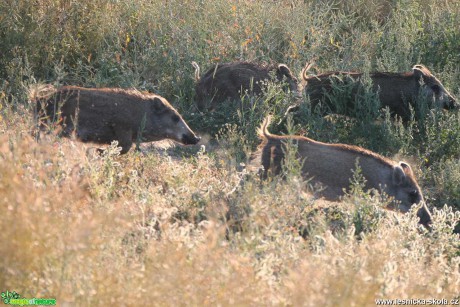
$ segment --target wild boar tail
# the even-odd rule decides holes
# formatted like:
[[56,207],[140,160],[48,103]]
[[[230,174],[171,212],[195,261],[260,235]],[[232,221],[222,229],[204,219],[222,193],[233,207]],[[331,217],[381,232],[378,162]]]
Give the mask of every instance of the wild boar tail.
[[50,96],[56,92],[57,90],[53,85],[49,84],[36,84],[31,86],[28,90],[28,99],[29,103],[35,103],[44,98],[46,98]]
[[314,63],[313,59],[311,62],[306,62],[305,66],[304,67],[301,72],[301,77],[303,80],[307,80],[308,78],[308,71],[313,67]]
[[192,65],[195,69],[195,80],[197,83],[200,79],[200,68],[198,64],[194,61],[191,62]]
[[33,109],[35,113],[39,111],[37,110],[42,107],[41,105],[45,99],[46,99],[52,96],[57,90],[53,85],[49,84],[37,84],[30,86],[28,90],[28,103],[32,105],[32,109]]
[[251,154],[247,168],[248,172],[258,172],[260,176],[264,174],[263,166],[265,147],[268,142],[268,138],[271,134],[268,131],[268,127],[270,123],[271,119],[271,115],[268,115],[263,121],[261,125],[257,130],[257,132],[262,142],[261,143],[256,151]]
[[260,138],[263,139],[268,139],[271,135],[269,131],[268,132],[268,127],[270,124],[272,116],[270,115],[268,115],[264,120],[261,125],[258,129],[257,131]]
[[31,134],[37,141],[40,137],[40,117],[42,114],[44,108],[45,100],[52,96],[57,90],[53,85],[47,84],[36,84],[29,87],[28,92],[28,102],[31,106],[33,114],[33,120],[34,124],[31,130]]

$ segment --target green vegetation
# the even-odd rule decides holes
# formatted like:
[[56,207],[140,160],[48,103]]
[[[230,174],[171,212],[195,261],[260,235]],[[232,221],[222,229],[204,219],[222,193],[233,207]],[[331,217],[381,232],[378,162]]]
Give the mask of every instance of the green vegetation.
[[[0,2],[0,238],[0,291],[15,291],[27,297],[56,297],[58,305],[100,306],[121,305],[268,305],[357,306],[374,305],[374,298],[397,298],[401,299],[454,298],[460,293],[460,238],[452,232],[460,217],[460,113],[428,109],[423,103],[414,110],[414,117],[406,124],[375,108],[377,99],[366,79],[350,117],[331,114],[323,117],[320,109],[311,110],[307,96],[292,117],[284,115],[287,109],[298,102],[294,96],[283,92],[278,85],[268,84],[264,97],[248,97],[219,107],[213,114],[199,114],[194,105],[193,60],[204,70],[218,62],[249,60],[286,63],[297,75],[306,62],[314,59],[317,70],[409,71],[414,64],[425,64],[455,96],[460,99],[460,0],[247,1],[45,0],[4,0]],[[90,87],[131,87],[164,95],[180,112],[193,129],[207,138],[206,146],[159,148],[143,144],[142,151],[119,156],[115,143],[101,157],[93,152],[94,145],[43,134],[38,142],[30,135],[34,123],[27,92],[39,83],[80,85]],[[321,141],[356,144],[396,160],[408,160],[417,176],[435,221],[430,232],[417,225],[416,208],[405,216],[385,209],[389,201],[385,196],[365,192],[357,169],[349,192],[342,202],[329,202],[312,196],[318,188],[300,177],[301,162],[294,159],[295,146],[289,146],[283,177],[263,181],[246,169],[250,154],[258,145],[256,129],[268,113],[274,114],[270,132],[302,134]],[[336,84],[332,98],[340,108],[347,85]]]

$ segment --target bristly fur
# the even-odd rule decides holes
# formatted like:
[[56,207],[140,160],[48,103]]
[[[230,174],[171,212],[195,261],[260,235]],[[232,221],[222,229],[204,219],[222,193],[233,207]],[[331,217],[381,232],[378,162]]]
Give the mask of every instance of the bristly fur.
[[275,142],[271,145],[275,145],[278,141],[282,143],[288,139],[313,143],[331,147],[337,150],[341,150],[349,152],[353,152],[359,156],[370,157],[381,163],[386,166],[393,165],[395,162],[389,159],[371,151],[357,146],[345,144],[333,144],[316,141],[307,137],[295,135],[285,136],[275,135],[271,134],[268,130],[272,117],[269,114],[264,120],[261,125],[257,130],[261,143],[251,157],[251,163],[257,163],[256,160],[260,161],[259,167],[263,161],[259,159],[261,159],[265,148],[269,142]]
[[262,141],[258,148],[261,149],[271,140],[279,140],[284,141],[290,138],[290,139],[304,141],[312,143],[320,144],[336,148],[338,150],[342,150],[352,152],[354,152],[358,155],[371,157],[384,164],[385,165],[393,164],[394,162],[389,159],[371,151],[358,146],[338,143],[337,144],[320,142],[303,136],[293,135],[285,136],[275,135],[271,134],[268,130],[269,124],[270,126],[271,116],[267,116],[263,122],[258,130],[259,137],[260,137]]

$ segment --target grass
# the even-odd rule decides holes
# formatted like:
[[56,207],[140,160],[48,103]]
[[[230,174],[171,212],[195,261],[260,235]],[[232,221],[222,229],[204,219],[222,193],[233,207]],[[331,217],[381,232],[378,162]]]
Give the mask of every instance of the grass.
[[[292,1],[265,2],[255,1],[73,1],[45,0],[35,3],[22,0],[7,0],[0,3],[0,199],[3,214],[0,219],[0,291],[15,291],[27,298],[56,298],[58,305],[94,306],[151,304],[160,305],[358,305],[375,305],[375,299],[459,298],[460,239],[453,231],[460,218],[460,113],[431,110],[404,123],[385,112],[365,107],[376,103],[375,94],[365,88],[356,99],[356,109],[349,117],[334,114],[324,117],[319,110],[311,110],[307,96],[293,118],[284,118],[288,107],[299,102],[272,83],[263,97],[243,97],[242,101],[221,106],[212,114],[199,114],[194,107],[193,59],[204,69],[216,63],[235,60],[251,60],[286,63],[295,73],[314,57],[317,70],[408,71],[416,63],[426,64],[455,97],[460,97],[459,45],[460,1],[418,0]],[[120,157],[115,143],[101,156],[94,154],[93,145],[43,134],[38,142],[30,135],[33,122],[27,91],[38,83],[67,84],[95,87],[134,87],[163,95],[180,111],[191,127],[209,140],[202,146],[159,148],[142,144],[142,152],[131,151]],[[284,177],[263,181],[246,169],[249,157],[258,144],[256,129],[268,113],[274,114],[270,132],[302,134],[321,141],[357,144],[399,161],[409,161],[435,219],[430,232],[417,225],[416,208],[405,216],[385,209],[387,198],[365,192],[357,171],[351,192],[340,203],[313,198],[314,186],[300,176],[300,163],[292,158],[283,171]],[[334,101],[339,107],[341,88],[337,84]]]

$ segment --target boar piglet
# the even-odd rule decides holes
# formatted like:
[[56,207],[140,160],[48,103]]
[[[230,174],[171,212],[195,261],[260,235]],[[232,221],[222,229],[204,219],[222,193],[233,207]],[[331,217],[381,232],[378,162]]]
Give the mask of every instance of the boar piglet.
[[71,86],[65,86],[48,93],[44,97],[36,98],[36,114],[39,125],[42,129],[48,125],[55,124],[61,127],[61,135],[68,137],[74,132],[80,141],[104,144],[109,144],[116,139],[121,147],[121,154],[128,152],[134,142],[139,138],[141,142],[149,142],[170,139],[183,144],[196,144],[200,139],[188,126],[179,113],[170,105],[166,99],[158,95],[147,93],[142,93],[136,90],[127,90],[116,88],[87,88]]
[[[389,107],[390,111],[393,115],[398,115],[406,121],[410,119],[410,105],[416,110],[419,97],[424,97],[429,103],[431,108],[436,107],[446,109],[458,109],[459,106],[455,99],[447,90],[439,80],[423,65],[415,65],[410,72],[399,73],[387,72],[378,72],[370,73],[369,76],[372,81],[374,91],[378,93],[381,108]],[[341,72],[337,71],[312,76],[302,72],[302,79],[301,83],[306,93],[310,98],[313,107],[322,102],[326,103],[333,112],[337,112],[335,107],[329,96],[332,91],[332,79],[343,80],[351,79],[357,81],[363,77],[363,73],[355,72]],[[349,101],[349,107],[352,108],[353,101]],[[358,87],[360,82],[356,82]]]
[[423,195],[410,166],[404,162],[396,162],[360,147],[342,144],[329,144],[316,141],[306,137],[298,136],[279,136],[270,134],[267,129],[270,118],[266,118],[259,131],[262,142],[257,152],[252,155],[251,168],[263,166],[261,173],[263,179],[270,173],[275,175],[280,174],[284,160],[286,142],[290,141],[297,145],[297,158],[303,162],[302,169],[302,175],[306,180],[311,179],[312,184],[320,184],[324,189],[319,192],[321,197],[330,200],[338,200],[350,186],[350,182],[357,159],[363,176],[366,180],[365,189],[375,189],[394,198],[394,207],[401,212],[407,212],[415,204],[423,203],[417,214],[421,223],[426,226],[431,223],[431,216],[424,202]]
[[[264,82],[269,81],[280,82],[286,85],[284,88],[298,95],[298,81],[289,68],[284,64],[266,64],[250,62],[234,62],[219,64],[212,67],[202,76],[200,76],[200,68],[196,62],[191,62],[195,69],[195,100],[197,107],[200,111],[213,110],[220,104],[227,100],[239,100],[247,91],[249,94],[260,95],[262,92]],[[275,79],[271,78],[274,74]]]

